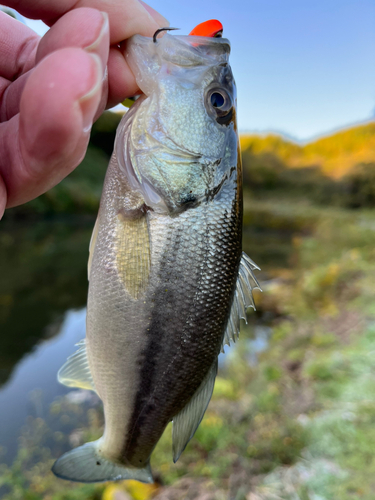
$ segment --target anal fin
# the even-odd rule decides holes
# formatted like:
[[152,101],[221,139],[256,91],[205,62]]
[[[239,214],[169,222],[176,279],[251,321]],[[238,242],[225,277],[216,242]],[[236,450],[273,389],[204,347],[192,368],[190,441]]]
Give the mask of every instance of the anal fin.
[[173,419],[173,428],[172,432],[173,448],[173,461],[176,462],[188,443],[194,435],[203,417],[211,398],[217,373],[218,363],[216,360],[194,395],[189,402]]
[[76,345],[80,348],[73,354],[69,357],[64,365],[60,369],[57,376],[59,382],[65,386],[79,388],[96,391],[89,366],[87,354],[85,338]]

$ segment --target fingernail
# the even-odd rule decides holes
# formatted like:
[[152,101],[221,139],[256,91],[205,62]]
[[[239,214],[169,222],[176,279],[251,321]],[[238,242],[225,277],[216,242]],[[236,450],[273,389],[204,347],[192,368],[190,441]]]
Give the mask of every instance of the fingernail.
[[91,75],[91,80],[93,83],[89,91],[83,96],[78,100],[78,102],[81,108],[83,120],[83,128],[84,132],[88,132],[91,128],[93,120],[99,101],[97,97],[99,95],[101,95],[101,91],[103,79],[103,70],[102,63],[100,57],[96,54],[90,54],[89,55],[92,60],[92,64],[93,72],[94,76]]
[[91,44],[88,47],[84,47],[87,52],[93,52],[97,50],[101,43],[104,37],[106,36],[109,31],[109,23],[108,14],[105,12],[101,11],[100,13],[102,14],[103,18],[103,22],[102,27],[98,36],[96,40]]

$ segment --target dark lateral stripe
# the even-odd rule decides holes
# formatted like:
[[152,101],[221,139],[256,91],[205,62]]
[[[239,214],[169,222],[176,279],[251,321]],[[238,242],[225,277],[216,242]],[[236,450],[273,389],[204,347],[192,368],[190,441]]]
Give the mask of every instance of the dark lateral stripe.
[[[163,293],[164,287],[155,290],[154,301],[149,328],[144,335],[148,337],[148,342],[138,361],[138,365],[142,366],[140,374],[140,385],[136,395],[133,413],[128,425],[128,438],[125,444],[122,455],[131,463],[137,447],[139,438],[143,427],[148,418],[150,411],[154,410],[154,403],[150,402],[147,403],[154,388],[154,382],[156,378],[157,360],[162,353],[166,334],[165,325],[166,320],[164,304],[165,294]],[[168,255],[174,261],[173,252],[176,256],[180,247],[180,239],[178,235],[174,241],[173,249],[167,248],[160,266],[159,272],[161,276],[165,275],[169,264]],[[172,254],[169,252],[173,250]]]

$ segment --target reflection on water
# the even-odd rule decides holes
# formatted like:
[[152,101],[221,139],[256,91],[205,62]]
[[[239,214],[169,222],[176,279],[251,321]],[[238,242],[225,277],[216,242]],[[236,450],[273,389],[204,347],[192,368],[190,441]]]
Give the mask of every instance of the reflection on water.
[[[27,415],[36,415],[52,401],[55,396],[68,391],[56,381],[57,370],[74,349],[74,344],[84,336],[84,312],[66,312],[72,309],[82,308],[86,305],[87,287],[87,277],[86,270],[88,246],[94,220],[79,220],[57,220],[38,222],[31,221],[10,224],[2,223],[0,239],[0,387],[0,446],[7,448],[6,461],[11,460],[15,453],[20,429]],[[38,396],[38,390],[42,390],[42,400]]]
[[258,363],[258,356],[267,349],[272,332],[271,328],[262,324],[255,324],[251,330],[251,338],[241,339],[241,344],[236,343],[235,345],[227,346],[225,348],[225,352],[219,354],[219,368],[225,368],[231,361],[236,359],[236,346],[241,345],[241,350],[247,354],[245,354],[247,362],[250,366],[256,366]]
[[305,235],[310,232],[314,224],[314,218],[308,219],[290,211],[287,213],[277,212],[277,204],[275,200],[275,207],[266,206],[266,208],[261,205],[253,204],[247,207],[249,201],[245,196],[245,211],[243,233],[243,245],[244,249],[259,266],[265,271],[271,270],[277,268],[288,268],[293,267],[294,263],[293,256],[293,238],[297,235]]
[[86,309],[76,311],[70,311],[66,314],[58,335],[39,344],[35,350],[21,360],[14,370],[11,378],[3,387],[0,392],[0,446],[6,449],[5,460],[9,463],[15,456],[17,449],[17,442],[16,438],[28,414],[46,419],[49,405],[56,396],[66,394],[69,390],[57,382],[56,374],[58,370],[75,349],[74,345],[85,336],[85,325]]
[[256,325],[254,329],[254,339],[248,339],[248,353],[247,358],[250,366],[255,366],[258,362],[258,355],[263,352],[267,349],[272,330],[271,328],[263,325]]
[[8,380],[14,367],[25,354],[31,351],[40,340],[54,336],[59,330],[61,320],[66,310],[84,307],[86,303],[87,289],[86,267],[89,241],[94,221],[90,220],[84,222],[64,221],[31,222],[8,225],[2,224],[0,238],[0,385]]
[[[49,221],[34,223],[13,223],[12,227],[3,224],[0,236],[0,386],[0,445],[8,450],[2,460],[10,463],[17,452],[17,440],[27,415],[45,417],[49,405],[56,396],[65,394],[69,391],[56,381],[56,373],[68,356],[74,352],[74,344],[85,336],[85,309],[87,290],[87,266],[88,246],[94,220]],[[244,230],[244,249],[262,268],[262,274],[267,275],[272,268],[289,267],[292,250],[292,238],[298,229],[288,224],[284,231],[282,222],[275,228],[275,217],[269,227],[267,218],[259,217],[256,223],[251,222]],[[256,363],[257,354],[266,348],[270,333],[264,325],[257,325],[254,340],[248,340],[249,363]]]

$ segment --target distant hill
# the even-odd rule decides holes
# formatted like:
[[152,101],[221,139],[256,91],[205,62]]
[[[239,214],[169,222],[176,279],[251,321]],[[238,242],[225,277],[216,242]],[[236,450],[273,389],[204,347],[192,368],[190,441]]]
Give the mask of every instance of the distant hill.
[[339,178],[345,175],[354,167],[359,164],[375,162],[375,121],[367,124],[355,126],[316,140],[302,146],[275,134],[261,135],[253,135],[247,134],[241,135],[241,145],[243,154],[249,153],[256,155],[268,153],[274,155],[282,161],[287,167],[294,168],[317,167],[326,175],[333,178]]

